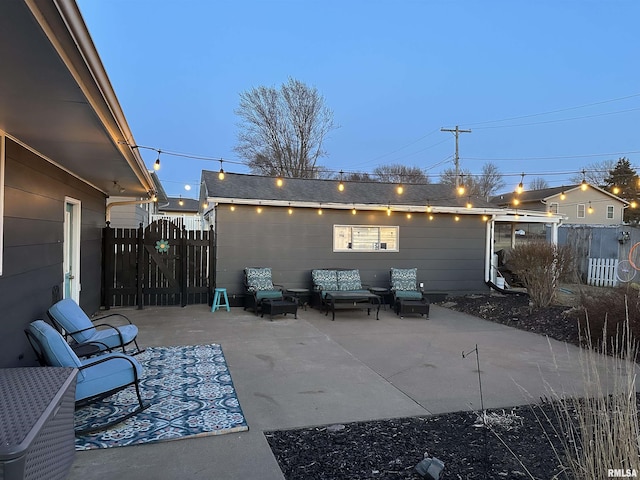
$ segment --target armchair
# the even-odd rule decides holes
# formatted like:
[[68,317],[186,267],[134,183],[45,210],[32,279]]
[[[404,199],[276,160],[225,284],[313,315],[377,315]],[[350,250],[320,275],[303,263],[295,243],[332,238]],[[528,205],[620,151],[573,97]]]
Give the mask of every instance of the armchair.
[[120,353],[108,353],[88,359],[79,359],[61,334],[50,325],[42,320],[36,320],[30,324],[25,333],[41,365],[56,367],[72,367],[78,369],[75,398],[77,408],[101,399],[130,386],[134,386],[138,402],[138,406],[133,410],[110,422],[90,427],[76,432],[76,434],[84,434],[108,428],[129,418],[148,407],[143,402],[139,386],[139,380],[142,373],[142,366],[134,357]]
[[[86,344],[97,346],[99,351],[110,351],[116,348],[121,349],[125,353],[125,346],[131,343],[135,345],[136,353],[141,353],[136,340],[138,329],[126,316],[116,313],[96,318],[92,321],[74,300],[68,298],[59,301],[49,308],[47,313],[53,324],[67,338],[72,337],[72,348]],[[101,321],[110,317],[122,317],[128,322],[124,325],[116,326]]]
[[402,315],[407,311],[413,313],[419,313],[428,316],[429,310],[429,303],[422,290],[418,287],[417,276],[417,268],[400,269],[396,268],[391,268],[390,273],[390,289],[392,296],[392,304],[395,311],[398,315]]
[[244,269],[244,284],[246,292],[244,306],[244,311],[248,308],[252,308],[257,316],[262,304],[263,300],[283,300],[283,287],[278,285],[274,285],[272,281],[272,275],[271,268],[267,267],[248,267]]

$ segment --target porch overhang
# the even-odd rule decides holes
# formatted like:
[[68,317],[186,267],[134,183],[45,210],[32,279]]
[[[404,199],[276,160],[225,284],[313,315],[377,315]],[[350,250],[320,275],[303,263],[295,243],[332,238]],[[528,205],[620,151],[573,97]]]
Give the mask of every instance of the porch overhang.
[[7,0],[0,2],[0,62],[4,67],[0,80],[0,132],[107,195],[146,197],[155,189],[142,157],[134,146],[135,142],[119,103],[78,8],[74,0]]

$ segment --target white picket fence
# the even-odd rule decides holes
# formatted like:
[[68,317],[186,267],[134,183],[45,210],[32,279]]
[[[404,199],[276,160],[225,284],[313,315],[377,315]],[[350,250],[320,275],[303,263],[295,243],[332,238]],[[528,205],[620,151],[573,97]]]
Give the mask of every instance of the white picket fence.
[[615,287],[618,283],[616,272],[618,261],[614,258],[589,258],[588,274],[587,283],[594,286]]

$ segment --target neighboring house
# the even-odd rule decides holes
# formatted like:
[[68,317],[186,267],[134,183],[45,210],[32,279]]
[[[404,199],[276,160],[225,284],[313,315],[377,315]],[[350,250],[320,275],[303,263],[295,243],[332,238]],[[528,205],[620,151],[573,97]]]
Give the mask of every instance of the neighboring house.
[[91,314],[100,309],[102,233],[106,218],[106,199],[111,195],[122,195],[121,188],[131,198],[148,198],[154,194],[154,185],[139,153],[120,106],[75,2],[71,0],[6,0],[0,2],[0,125],[0,236],[0,276],[2,323],[0,342],[0,368],[35,364],[35,358],[24,334],[25,327],[33,320],[46,317],[46,310],[60,298],[69,297],[78,301],[83,309]]
[[159,179],[157,175],[154,171],[150,171],[149,173],[153,181],[156,194],[156,199],[153,201],[147,198],[140,198],[132,200],[130,197],[120,196],[126,194],[126,190],[118,185],[115,185],[121,195],[115,196],[110,196],[107,201],[108,216],[109,225],[114,228],[138,228],[141,223],[144,228],[150,223],[151,216],[158,213],[158,206],[167,203],[168,199]]
[[[562,218],[557,215],[548,216],[545,212],[530,212],[499,208],[479,198],[457,197],[450,186],[438,184],[405,185],[403,194],[398,194],[395,184],[347,182],[343,191],[339,191],[337,180],[286,179],[281,187],[277,186],[276,178],[228,173],[220,180],[217,172],[203,171],[200,204],[208,206],[203,212],[206,220],[213,224],[216,235],[216,285],[227,288],[232,300],[239,302],[243,294],[243,268],[250,266],[272,266],[275,282],[290,288],[308,288],[311,284],[311,270],[317,268],[346,267],[359,269],[363,283],[377,287],[389,287],[389,268],[418,268],[419,278],[427,292],[456,294],[487,291],[486,281],[492,279],[493,237],[496,223],[538,222],[557,226]],[[470,199],[472,204],[470,209],[466,204]]]
[[588,184],[584,190],[581,185],[574,185],[536,190],[525,191],[519,194],[512,192],[495,196],[491,200],[496,206],[553,213],[564,216],[563,224],[616,225],[623,224],[624,209],[629,207],[629,203],[607,191],[595,186]]
[[151,221],[164,220],[169,220],[181,228],[183,227],[188,230],[203,230],[204,226],[198,200],[179,197],[170,197],[163,203],[158,201],[157,209],[157,213],[151,216]]

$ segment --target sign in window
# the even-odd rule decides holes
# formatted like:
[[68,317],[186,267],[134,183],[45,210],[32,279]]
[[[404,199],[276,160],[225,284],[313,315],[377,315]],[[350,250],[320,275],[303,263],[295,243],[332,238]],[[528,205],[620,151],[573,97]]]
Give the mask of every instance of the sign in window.
[[399,235],[399,226],[373,226],[351,225],[334,225],[333,244],[334,242],[333,251],[338,252],[356,251],[363,252],[388,251],[398,252],[399,247],[398,241]]

